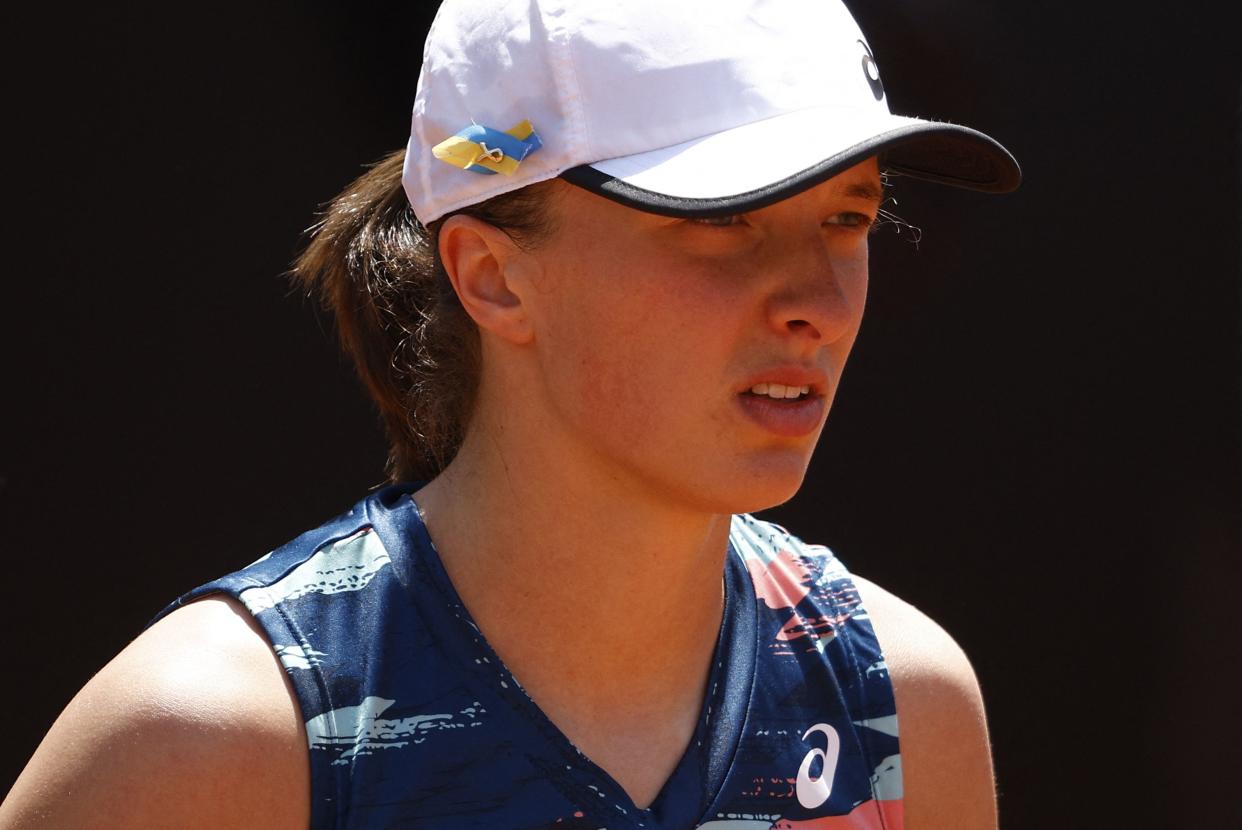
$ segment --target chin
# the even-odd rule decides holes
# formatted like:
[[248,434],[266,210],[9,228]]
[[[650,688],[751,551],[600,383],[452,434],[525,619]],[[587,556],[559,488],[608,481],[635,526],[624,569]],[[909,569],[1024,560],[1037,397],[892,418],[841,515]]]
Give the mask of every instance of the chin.
[[800,489],[805,479],[809,458],[800,453],[791,452],[775,458],[769,455],[761,459],[747,459],[748,463],[738,463],[731,472],[718,474],[710,481],[702,481],[698,491],[702,507],[709,512],[721,514],[753,513],[780,505],[790,500]]
[[736,513],[753,513],[778,506],[787,502],[795,496],[801,487],[804,477],[800,475],[795,482],[781,486],[771,486],[760,492],[758,488],[745,499],[745,503],[739,503],[738,507],[729,512]]

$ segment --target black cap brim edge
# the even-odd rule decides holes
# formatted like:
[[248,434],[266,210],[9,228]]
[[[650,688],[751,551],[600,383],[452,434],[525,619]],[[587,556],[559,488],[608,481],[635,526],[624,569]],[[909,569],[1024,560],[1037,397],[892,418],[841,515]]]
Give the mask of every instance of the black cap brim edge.
[[879,156],[881,169],[924,180],[989,193],[1005,193],[1014,191],[1021,182],[1021,169],[1010,152],[991,137],[967,127],[946,123],[924,122],[906,125],[879,134],[798,173],[758,189],[725,197],[701,198],[676,197],[636,187],[588,165],[578,166],[562,172],[561,177],[573,184],[627,206],[648,212],[675,217],[711,217],[756,210],[783,200],[814,186],[873,156]]

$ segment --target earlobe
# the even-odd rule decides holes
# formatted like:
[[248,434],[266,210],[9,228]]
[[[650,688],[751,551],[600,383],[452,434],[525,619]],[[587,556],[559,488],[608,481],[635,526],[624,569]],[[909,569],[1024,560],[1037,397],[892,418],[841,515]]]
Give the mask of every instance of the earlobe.
[[470,216],[456,215],[446,220],[439,232],[439,253],[454,289],[465,310],[481,329],[515,344],[528,342],[532,335],[529,318],[514,276],[521,270],[521,261],[525,254],[503,230]]

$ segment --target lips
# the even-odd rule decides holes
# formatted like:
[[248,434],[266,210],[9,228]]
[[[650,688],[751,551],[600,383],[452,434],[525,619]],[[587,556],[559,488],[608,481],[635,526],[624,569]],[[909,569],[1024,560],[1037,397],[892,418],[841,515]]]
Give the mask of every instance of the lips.
[[821,371],[795,366],[782,366],[759,373],[738,393],[739,405],[747,418],[772,435],[789,438],[801,438],[815,433],[821,424],[826,410],[827,375]]
[[742,392],[756,392],[759,387],[767,387],[767,391],[758,394],[771,394],[772,387],[776,386],[786,388],[793,387],[799,389],[806,386],[810,396],[823,396],[828,388],[828,376],[823,370],[794,364],[785,364],[767,368],[759,371],[748,377],[737,391]]
[[750,389],[748,393],[761,397],[768,397],[774,400],[796,399],[810,394],[810,386],[806,385],[799,386],[760,382]]

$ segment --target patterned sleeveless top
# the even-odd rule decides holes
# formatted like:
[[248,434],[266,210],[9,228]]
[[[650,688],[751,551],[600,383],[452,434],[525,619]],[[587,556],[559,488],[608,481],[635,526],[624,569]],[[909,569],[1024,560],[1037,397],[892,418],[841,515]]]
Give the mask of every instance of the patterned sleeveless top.
[[687,751],[651,806],[639,809],[611,777],[578,750],[539,709],[485,640],[451,584],[411,497],[414,485],[394,485],[371,494],[348,511],[231,575],[197,588],[164,609],[160,618],[189,601],[216,593],[236,598],[255,616],[292,681],[307,728],[313,828],[515,828],[645,830],[901,829],[902,779],[893,689],[872,627],[850,575],[827,548],[805,545],[777,526],[746,516],[733,517],[725,575],[725,609],[700,720]]

